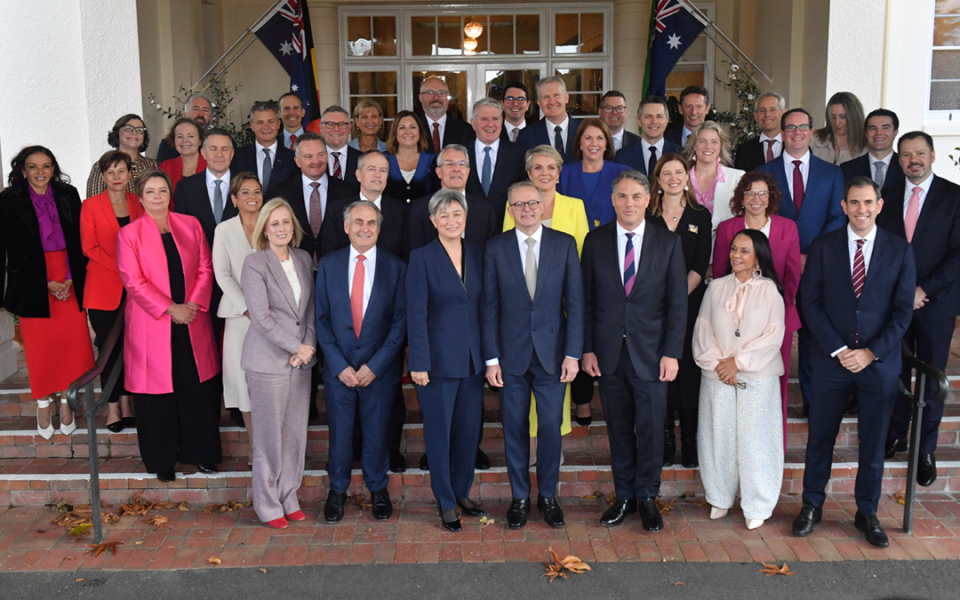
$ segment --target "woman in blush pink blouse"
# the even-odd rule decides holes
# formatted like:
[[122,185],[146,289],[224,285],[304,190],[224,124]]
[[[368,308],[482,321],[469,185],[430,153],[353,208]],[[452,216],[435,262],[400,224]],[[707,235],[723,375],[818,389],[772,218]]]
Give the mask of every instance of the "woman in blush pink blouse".
[[744,172],[731,167],[730,138],[715,121],[706,121],[693,129],[688,138],[683,154],[691,162],[690,185],[699,204],[707,208],[712,216],[712,229],[714,237],[719,223],[733,216],[730,211],[730,202],[738,183]]
[[770,245],[765,234],[755,230],[743,230],[733,238],[729,253],[732,273],[710,283],[693,332],[693,355],[702,372],[700,395],[698,442],[701,473],[707,501],[712,507],[711,519],[723,518],[735,501],[739,488],[747,529],[755,529],[771,516],[779,498],[784,460],[779,378],[783,371],[780,349],[784,334],[784,312],[783,291],[774,269]]

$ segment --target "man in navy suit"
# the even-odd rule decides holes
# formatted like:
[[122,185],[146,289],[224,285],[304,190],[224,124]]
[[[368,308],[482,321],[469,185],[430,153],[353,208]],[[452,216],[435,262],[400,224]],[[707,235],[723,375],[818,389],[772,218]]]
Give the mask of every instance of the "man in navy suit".
[[528,121],[527,115],[530,105],[530,97],[528,89],[523,83],[517,82],[507,83],[504,92],[503,102],[504,112],[504,124],[501,136],[504,141],[517,142],[520,132],[529,124],[536,121]]
[[663,137],[669,120],[669,109],[666,101],[658,96],[651,95],[644,98],[639,107],[637,119],[641,133],[640,143],[630,145],[618,151],[615,159],[616,163],[625,165],[646,175],[652,174],[658,161],[665,153],[681,152],[681,148]]
[[899,120],[895,112],[885,109],[878,109],[871,112],[865,119],[865,127],[868,143],[869,153],[840,164],[846,182],[854,177],[861,176],[871,177],[884,191],[891,187],[904,184],[904,173],[899,160],[899,155],[893,151],[893,146],[898,134]]
[[372,202],[357,199],[348,207],[345,215],[331,215],[329,219],[341,221],[350,241],[349,246],[326,256],[319,261],[316,286],[316,322],[319,347],[324,357],[323,376],[329,427],[329,464],[330,488],[324,508],[326,522],[336,522],[342,519],[353,459],[354,421],[358,405],[363,439],[362,461],[364,481],[372,496],[372,515],[379,520],[390,519],[392,507],[388,491],[388,452],[385,440],[395,386],[400,382],[406,325],[405,263],[376,245],[382,219],[380,212]]
[[552,146],[562,155],[565,163],[575,162],[574,153],[574,143],[580,121],[569,116],[566,111],[569,98],[564,80],[556,75],[540,79],[537,83],[537,102],[543,116],[540,121],[523,129],[518,138],[517,144],[525,150],[544,144]]
[[359,185],[356,174],[358,162],[361,155],[361,151],[348,146],[351,120],[346,110],[336,105],[330,105],[321,114],[321,134],[326,145],[328,161],[328,175],[341,180],[353,186]]
[[[883,191],[886,209],[878,220],[878,225],[909,242],[912,248],[917,272],[913,319],[903,339],[919,359],[944,372],[946,368],[957,315],[960,308],[960,187],[931,173],[935,155],[932,138],[924,132],[915,131],[903,135],[899,141],[899,159],[907,180]],[[931,402],[929,394],[933,389],[932,384],[928,390],[927,403],[920,429],[920,460],[916,478],[920,485],[929,486],[937,479],[935,454],[939,427],[944,408],[943,402]],[[887,459],[906,449],[906,438],[913,405],[904,397],[900,397],[895,408],[887,441]],[[910,374],[906,371],[903,378],[904,386],[911,387]]]
[[684,149],[688,137],[695,127],[703,123],[711,109],[709,94],[706,88],[699,86],[688,86],[682,90],[679,99],[679,107],[683,120],[682,128],[667,131],[665,135],[670,142]]
[[470,170],[467,181],[467,194],[483,198],[494,212],[496,221],[502,228],[507,202],[507,192],[511,185],[525,179],[524,156],[525,151],[516,144],[501,140],[503,106],[494,98],[484,98],[474,103],[472,123],[475,133],[475,139],[467,146],[470,164],[475,165],[475,169]]
[[428,138],[432,140],[431,149],[435,154],[439,154],[440,150],[450,144],[466,145],[472,136],[472,132],[469,125],[461,120],[448,116],[448,111],[450,98],[448,86],[443,79],[433,76],[423,80],[420,87],[419,99],[425,115],[420,116],[422,126],[427,133]]
[[815,341],[810,361],[815,378],[811,397],[801,512],[793,523],[793,534],[802,537],[811,534],[821,519],[826,486],[830,478],[834,446],[847,400],[854,390],[862,399],[858,415],[859,457],[855,493],[857,508],[855,527],[865,533],[868,542],[879,547],[888,547],[888,539],[876,516],[884,470],[883,457],[886,432],[896,399],[901,365],[900,342],[912,318],[917,272],[909,243],[876,226],[877,215],[884,209],[879,186],[867,177],[857,177],[847,184],[842,206],[849,219],[848,227],[819,236],[811,245],[801,283],[803,311]]
[[668,230],[650,225],[643,219],[649,200],[649,183],[645,175],[629,169],[614,179],[612,199],[618,219],[588,233],[584,241],[581,260],[585,294],[584,341],[582,367],[589,375],[600,378],[599,387],[608,429],[612,470],[617,500],[602,516],[601,523],[610,526],[620,525],[627,514],[639,511],[643,527],[649,532],[663,529],[663,521],[655,502],[660,486],[664,444],[663,423],[666,417],[667,383],[675,379],[686,329],[687,297],[687,277],[680,237]]
[[261,184],[264,198],[272,198],[278,195],[277,188],[297,171],[293,151],[278,142],[278,136],[281,124],[279,109],[274,101],[258,101],[253,104],[250,114],[250,124],[255,136],[255,142],[237,150],[231,165],[231,172],[237,173],[246,171],[256,173]]
[[537,479],[539,494],[537,505],[548,525],[562,528],[565,518],[556,497],[561,451],[561,430],[566,384],[572,381],[579,370],[578,361],[581,355],[583,327],[583,286],[576,242],[572,236],[542,226],[543,203],[540,192],[530,181],[513,184],[509,191],[509,210],[517,227],[488,240],[485,253],[483,297],[481,307],[481,328],[487,381],[494,387],[499,387],[506,459],[513,500],[507,514],[509,528],[517,529],[525,526],[530,507],[529,456],[530,452],[529,419],[531,392],[535,395],[538,424]]
[[[803,108],[795,108],[785,112],[781,119],[781,127],[784,137],[784,151],[778,158],[761,166],[756,170],[773,175],[782,194],[778,215],[796,221],[799,235],[802,269],[809,248],[814,239],[822,234],[842,228],[846,221],[841,202],[844,192],[844,182],[842,172],[838,167],[813,156],[809,149],[812,138],[812,116]],[[811,377],[809,362],[811,338],[809,329],[805,325],[798,331],[798,356],[799,378],[805,414],[810,401]],[[797,301],[802,325],[805,324],[802,305],[798,297]]]
[[781,128],[781,117],[786,108],[785,98],[774,92],[768,92],[756,98],[754,110],[754,117],[761,130],[760,136],[749,139],[737,146],[735,156],[735,168],[748,172],[777,158],[783,151],[783,138]]
[[618,151],[640,140],[640,136],[625,130],[627,108],[625,96],[617,90],[610,90],[602,95],[598,111],[600,119],[607,125],[613,138],[614,150]]

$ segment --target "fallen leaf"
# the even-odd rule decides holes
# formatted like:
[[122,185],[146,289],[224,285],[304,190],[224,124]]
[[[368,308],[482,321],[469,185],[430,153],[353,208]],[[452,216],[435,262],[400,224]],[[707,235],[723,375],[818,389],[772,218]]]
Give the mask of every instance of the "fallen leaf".
[[795,573],[792,571],[788,571],[788,566],[785,562],[782,567],[777,567],[776,563],[772,564],[762,563],[765,568],[759,570],[767,575],[765,576],[784,575],[789,576]]
[[87,547],[91,549],[86,552],[86,554],[94,554],[94,558],[99,557],[105,550],[109,550],[114,556],[116,553],[116,546],[125,544],[123,543],[125,542],[114,541],[110,542],[106,542],[99,544],[88,544]]
[[74,510],[74,505],[66,502],[63,498],[56,503],[46,504],[45,506],[53,508],[53,511],[57,513],[70,512]]
[[607,504],[609,505],[613,505],[617,498],[615,492],[611,492],[611,493],[607,495],[605,499]]
[[189,506],[187,502],[183,501],[185,502],[180,502],[177,506],[178,510],[183,512],[187,512],[192,510]]
[[348,495],[346,504],[352,504],[359,507],[360,511],[362,512],[372,507],[372,502],[366,499],[363,494]]
[[140,545],[144,543],[143,541],[135,541],[134,544],[136,545]]
[[74,581],[77,582],[81,582],[85,580],[85,578],[78,578]]
[[102,524],[103,522],[105,524],[120,520],[120,516],[119,513],[115,513],[104,512],[101,515]]
[[659,498],[655,500],[656,507],[657,506],[661,513],[668,513],[672,511],[674,507],[676,498],[671,499],[669,503],[663,502]]
[[569,578],[565,571],[581,574],[587,571],[592,571],[591,567],[577,556],[569,555],[561,560],[552,547],[548,547],[549,554],[552,562],[543,562],[547,570],[540,577],[549,577],[549,583],[558,577]]
[[[240,510],[246,507],[247,505],[234,500],[232,500],[225,503],[210,503],[204,511],[207,514],[221,513],[234,511],[236,510]],[[188,508],[180,510],[190,510]]]
[[681,582],[674,582],[674,585],[677,586],[685,586],[685,583]]
[[130,503],[121,503],[119,513],[121,517],[129,515],[136,516],[140,516],[144,515],[154,507],[154,503],[146,502],[141,502],[143,491],[131,496]]
[[259,569],[260,572],[264,574],[268,573],[267,572],[267,570],[263,568]]
[[80,523],[68,531],[68,535],[74,536],[79,539],[81,537],[85,535],[89,535],[89,530],[93,527],[92,523]]
[[479,522],[480,522],[482,527],[486,527],[495,523],[495,519],[489,518],[485,516],[481,516],[483,517],[480,517]]
[[212,556],[207,559],[208,564],[220,565],[222,560],[217,557]]
[[169,518],[161,515],[157,515],[151,518],[145,519],[144,518],[143,522],[150,524],[162,529],[164,524],[168,522]]
[[596,500],[602,497],[602,493],[598,492],[594,493],[583,496],[584,501],[585,500]]

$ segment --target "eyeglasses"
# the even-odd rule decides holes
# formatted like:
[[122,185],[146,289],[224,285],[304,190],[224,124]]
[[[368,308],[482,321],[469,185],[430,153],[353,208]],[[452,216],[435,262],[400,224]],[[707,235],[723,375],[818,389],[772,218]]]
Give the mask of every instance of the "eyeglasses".
[[458,166],[462,168],[466,168],[468,163],[464,160],[458,161],[446,160],[442,162],[442,167],[451,168],[449,167]]
[[627,111],[625,106],[605,106],[601,107],[601,111],[607,114],[610,114],[615,112],[618,114],[623,114]]
[[793,132],[798,130],[802,132],[810,131],[811,126],[807,124],[802,124],[800,125],[788,125],[784,127],[784,130],[788,132]]
[[744,191],[744,198],[753,198],[754,196],[758,197],[763,200],[766,200],[769,196],[769,191],[760,191],[756,192],[752,191]]
[[323,124],[326,128],[331,130],[340,129],[345,129],[349,127],[350,123],[348,122],[324,122]]
[[504,98],[504,102],[515,103],[523,103],[529,100],[525,97],[521,96],[508,96]]
[[431,99],[435,97],[443,97],[448,96],[449,92],[445,90],[437,91],[429,90],[431,91],[427,91],[421,92],[421,95]]
[[533,210],[537,208],[542,202],[535,200],[524,202],[517,202],[509,205],[521,211],[528,207]]
[[127,125],[122,128],[124,132],[129,133],[133,133],[141,135],[145,134],[147,131],[147,127],[136,127]]

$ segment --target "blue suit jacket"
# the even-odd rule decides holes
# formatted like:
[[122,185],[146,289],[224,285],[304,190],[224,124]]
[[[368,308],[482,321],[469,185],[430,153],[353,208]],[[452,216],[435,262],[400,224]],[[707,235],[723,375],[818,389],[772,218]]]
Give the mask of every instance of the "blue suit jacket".
[[789,157],[784,153],[779,157],[757,168],[757,171],[769,173],[775,178],[782,194],[779,210],[777,214],[795,221],[798,229],[801,254],[807,254],[810,246],[814,239],[822,234],[842,228],[848,222],[841,206],[845,184],[841,169],[824,161],[811,154],[810,159],[808,178],[800,214],[796,210],[786,177],[784,159]]
[[[282,143],[278,143],[276,155],[272,166],[271,175],[267,188],[263,192],[264,200],[279,196],[278,187],[292,176],[300,172],[296,165],[294,152],[285,147]],[[262,163],[262,156],[256,157],[256,145],[252,143],[237,149],[231,163],[230,170],[231,176],[246,171],[258,175],[258,161]]]
[[408,343],[408,367],[410,371],[427,371],[431,377],[452,378],[463,378],[483,373],[485,368],[482,358],[479,316],[483,281],[483,246],[471,241],[464,241],[465,265],[465,284],[461,279],[439,240],[435,240],[411,253],[406,278]]
[[[647,166],[643,156],[642,145],[639,141],[628,146],[623,147],[616,155],[615,162],[619,164],[625,165],[632,169],[637,170],[644,174],[650,176],[647,172]],[[661,155],[669,153],[680,153],[682,148],[668,140],[664,139],[663,151]]]
[[[529,125],[520,132],[517,141],[517,145],[526,150],[542,145],[554,146],[554,129],[544,117],[537,122]],[[565,150],[562,155],[565,164],[569,164],[575,161],[574,152],[574,143],[580,124],[580,120],[570,117],[567,134]]]
[[395,383],[400,382],[402,367],[402,355],[406,333],[405,263],[378,247],[372,292],[364,315],[359,340],[354,330],[350,301],[350,288],[348,265],[350,250],[347,246],[320,259],[316,275],[316,328],[319,347],[324,359],[323,364],[324,376],[335,378],[348,366],[358,369],[365,363],[380,381]]
[[901,366],[900,342],[912,319],[916,281],[916,270],[912,250],[909,243],[879,227],[861,296],[858,301],[854,292],[851,273],[847,229],[843,228],[821,236],[811,244],[801,283],[802,312],[815,340],[815,347],[828,356],[844,346],[851,348],[869,348],[891,373],[899,373]]
[[[608,161],[604,161],[597,185],[589,196],[584,184],[583,162],[577,162],[567,165],[562,170],[557,191],[566,196],[581,199],[584,204],[590,229],[605,225],[616,220],[616,215],[612,202],[612,182],[622,171],[630,170],[628,166]],[[639,147],[639,143],[633,146]]]
[[520,376],[527,372],[534,352],[547,374],[558,375],[565,356],[580,359],[582,350],[584,303],[582,277],[575,238],[567,234],[542,226],[535,296],[531,301],[526,284],[516,230],[512,229],[489,240],[485,252],[482,320],[483,360],[498,358],[504,373]]
[[440,187],[435,187],[434,167],[436,154],[424,151],[420,153],[417,167],[410,183],[406,182],[400,169],[396,156],[391,153],[386,153],[389,167],[388,181],[383,195],[409,203],[423,196],[430,195]]

